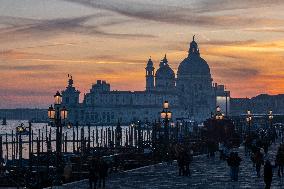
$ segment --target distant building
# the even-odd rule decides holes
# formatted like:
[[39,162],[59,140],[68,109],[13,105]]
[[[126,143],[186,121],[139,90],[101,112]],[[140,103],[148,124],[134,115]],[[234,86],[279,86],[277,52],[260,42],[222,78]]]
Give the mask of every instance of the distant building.
[[171,111],[173,112],[173,119],[180,118],[188,118],[200,122],[210,117],[215,110],[216,105],[224,106],[224,101],[221,97],[228,97],[227,105],[229,104],[230,92],[226,91],[223,85],[212,84],[213,80],[211,76],[210,69],[206,61],[200,56],[200,52],[198,46],[193,37],[193,41],[190,44],[188,55],[180,64],[177,72],[177,76],[171,68],[166,56],[160,61],[159,67],[156,72],[152,59],[150,58],[147,63],[145,68],[146,76],[146,87],[145,91],[111,91],[110,85],[105,81],[98,80],[91,88],[89,92],[85,95],[82,103],[79,103],[79,96],[80,92],[73,87],[73,79],[69,77],[69,82],[67,88],[62,93],[63,103],[69,110],[69,121],[73,123],[110,124],[115,123],[119,120],[123,123],[129,123],[135,120],[148,121],[158,120],[162,109],[162,105],[165,100],[169,101]]
[[35,122],[47,122],[48,120],[47,113],[47,109],[35,109],[23,108],[19,108],[17,109],[0,109],[0,119],[6,118],[8,120],[29,120]]
[[255,114],[267,114],[269,110],[273,110],[274,115],[275,114],[284,114],[284,94],[275,95],[261,94],[260,95],[250,98],[231,98],[231,114],[233,115],[237,115],[246,114],[246,110],[250,110]]
[[216,105],[220,107],[224,114],[226,114],[228,117],[230,114],[230,105],[231,107],[230,98],[230,91],[226,90],[224,85],[218,85],[216,82],[213,86],[214,88],[216,99]]

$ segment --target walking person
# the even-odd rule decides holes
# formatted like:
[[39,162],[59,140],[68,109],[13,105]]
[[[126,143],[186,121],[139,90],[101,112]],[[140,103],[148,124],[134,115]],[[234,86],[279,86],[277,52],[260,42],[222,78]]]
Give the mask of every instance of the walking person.
[[182,146],[178,146],[176,152],[177,150],[176,154],[177,152],[177,162],[179,170],[179,176],[184,176],[185,171],[184,166],[185,162],[184,164],[185,160],[184,162],[184,148]]
[[258,149],[255,153],[254,157],[254,161],[256,166],[257,177],[260,178],[261,165],[262,165],[264,164],[263,155],[260,151],[260,149]]
[[234,154],[232,151],[227,159],[227,163],[230,168],[230,175],[232,182],[234,180],[233,173],[233,158]]
[[233,155],[233,159],[232,166],[233,170],[232,168],[233,174],[233,179],[234,181],[238,181],[238,177],[239,171],[240,162],[243,160],[239,157],[237,152],[234,152]]
[[90,189],[94,189],[92,188],[96,189],[98,178],[99,174],[98,173],[99,170],[98,159],[94,159],[90,162],[89,173],[89,183]]
[[272,166],[269,160],[267,160],[264,166],[264,175],[265,189],[270,189],[272,181],[273,174],[272,167]]
[[281,146],[279,147],[276,155],[276,159],[275,161],[278,167],[278,176],[281,177],[283,176],[284,158],[284,152],[283,145],[279,145]]
[[108,166],[106,162],[102,159],[101,158],[99,165],[99,188],[101,188],[101,181],[104,189],[105,187],[105,181],[108,174]]
[[193,158],[192,155],[193,151],[191,150],[187,150],[189,151],[185,151],[184,154],[184,162],[185,166],[184,164],[185,168],[184,167],[185,171],[185,175],[184,173],[185,176],[189,176],[191,175],[190,170],[190,163],[191,163]]

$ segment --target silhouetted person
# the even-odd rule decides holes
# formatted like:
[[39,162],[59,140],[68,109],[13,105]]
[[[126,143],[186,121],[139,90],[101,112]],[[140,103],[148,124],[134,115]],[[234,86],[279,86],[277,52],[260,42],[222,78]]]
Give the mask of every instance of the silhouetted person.
[[284,159],[284,150],[282,144],[278,149],[277,156],[276,154],[276,159],[275,161],[278,167],[278,175],[279,177],[283,176]]
[[240,162],[243,160],[239,157],[237,152],[232,152],[229,157],[227,161],[228,161],[228,164],[231,168],[231,179],[234,181],[238,181],[238,177],[239,171]]
[[65,166],[64,169],[64,175],[63,173],[64,181],[65,183],[70,182],[72,177],[72,165],[69,159],[68,162]]
[[257,150],[254,156],[254,160],[256,167],[257,177],[261,177],[260,176],[261,165],[264,164],[263,155],[260,151],[261,150]]
[[270,189],[272,181],[273,174],[272,170],[272,166],[269,160],[267,160],[264,166],[264,179],[265,185],[266,183],[265,189]]
[[101,158],[99,165],[99,187],[101,187],[101,181],[103,184],[103,188],[105,188],[105,180],[107,176],[108,170],[108,166],[106,162],[102,159]]
[[184,169],[185,173],[184,174],[185,176],[189,176],[191,175],[189,166],[190,166],[191,161],[192,163],[192,155],[190,151],[184,151]]
[[177,162],[179,169],[179,176],[184,175],[185,171],[184,166],[184,160],[185,162],[184,157],[184,153],[185,149],[184,151],[183,147],[179,146],[177,146]]
[[90,164],[89,171],[89,179],[90,189],[92,189],[94,185],[94,188],[95,189],[96,189],[98,179],[99,175],[99,163],[97,159],[93,159]]
[[232,181],[233,179],[233,166],[232,168],[233,162],[233,157],[234,153],[232,152],[231,152],[227,159],[227,163],[230,168],[230,175]]

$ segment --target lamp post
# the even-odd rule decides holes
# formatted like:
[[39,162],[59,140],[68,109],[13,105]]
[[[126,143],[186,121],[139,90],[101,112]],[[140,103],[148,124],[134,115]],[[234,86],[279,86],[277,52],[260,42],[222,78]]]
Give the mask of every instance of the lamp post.
[[56,178],[54,181],[54,185],[57,186],[61,186],[62,184],[62,179],[61,181],[62,173],[62,161],[61,157],[62,145],[62,125],[61,121],[66,120],[68,112],[66,108],[64,107],[61,108],[62,97],[58,90],[57,92],[54,96],[55,101],[54,104],[54,109],[51,104],[48,110],[48,116],[51,121],[54,121],[56,128]]
[[169,105],[168,101],[164,101],[163,105],[163,109],[161,113],[161,117],[164,121],[164,139],[165,137],[164,143],[165,141],[165,146],[167,146],[168,148],[169,142],[169,122],[172,117],[172,114],[170,110],[169,112]]
[[224,114],[221,113],[221,109],[220,106],[217,106],[216,108],[216,112],[215,119],[218,120],[223,120],[224,118]]
[[250,110],[247,110],[247,115],[246,120],[248,124],[248,134],[250,135],[251,124],[252,118],[252,114]]
[[269,110],[268,115],[268,117],[270,125],[270,129],[272,129],[273,123],[273,118],[274,118],[272,110]]

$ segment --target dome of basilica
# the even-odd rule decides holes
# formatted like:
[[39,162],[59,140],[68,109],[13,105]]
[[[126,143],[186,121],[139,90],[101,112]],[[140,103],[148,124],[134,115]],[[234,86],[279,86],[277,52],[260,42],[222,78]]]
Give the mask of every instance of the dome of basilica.
[[200,74],[204,75],[208,75],[210,74],[210,70],[208,65],[206,61],[202,58],[199,56],[190,56],[186,58],[180,63],[180,64],[178,68],[178,72],[176,73],[180,76],[185,75],[200,75]]
[[178,73],[177,71],[178,76],[191,75],[210,75],[210,69],[207,63],[204,59],[200,57],[199,50],[197,43],[194,41],[194,37],[192,43],[191,41],[188,57],[183,60],[180,64],[178,68]]

